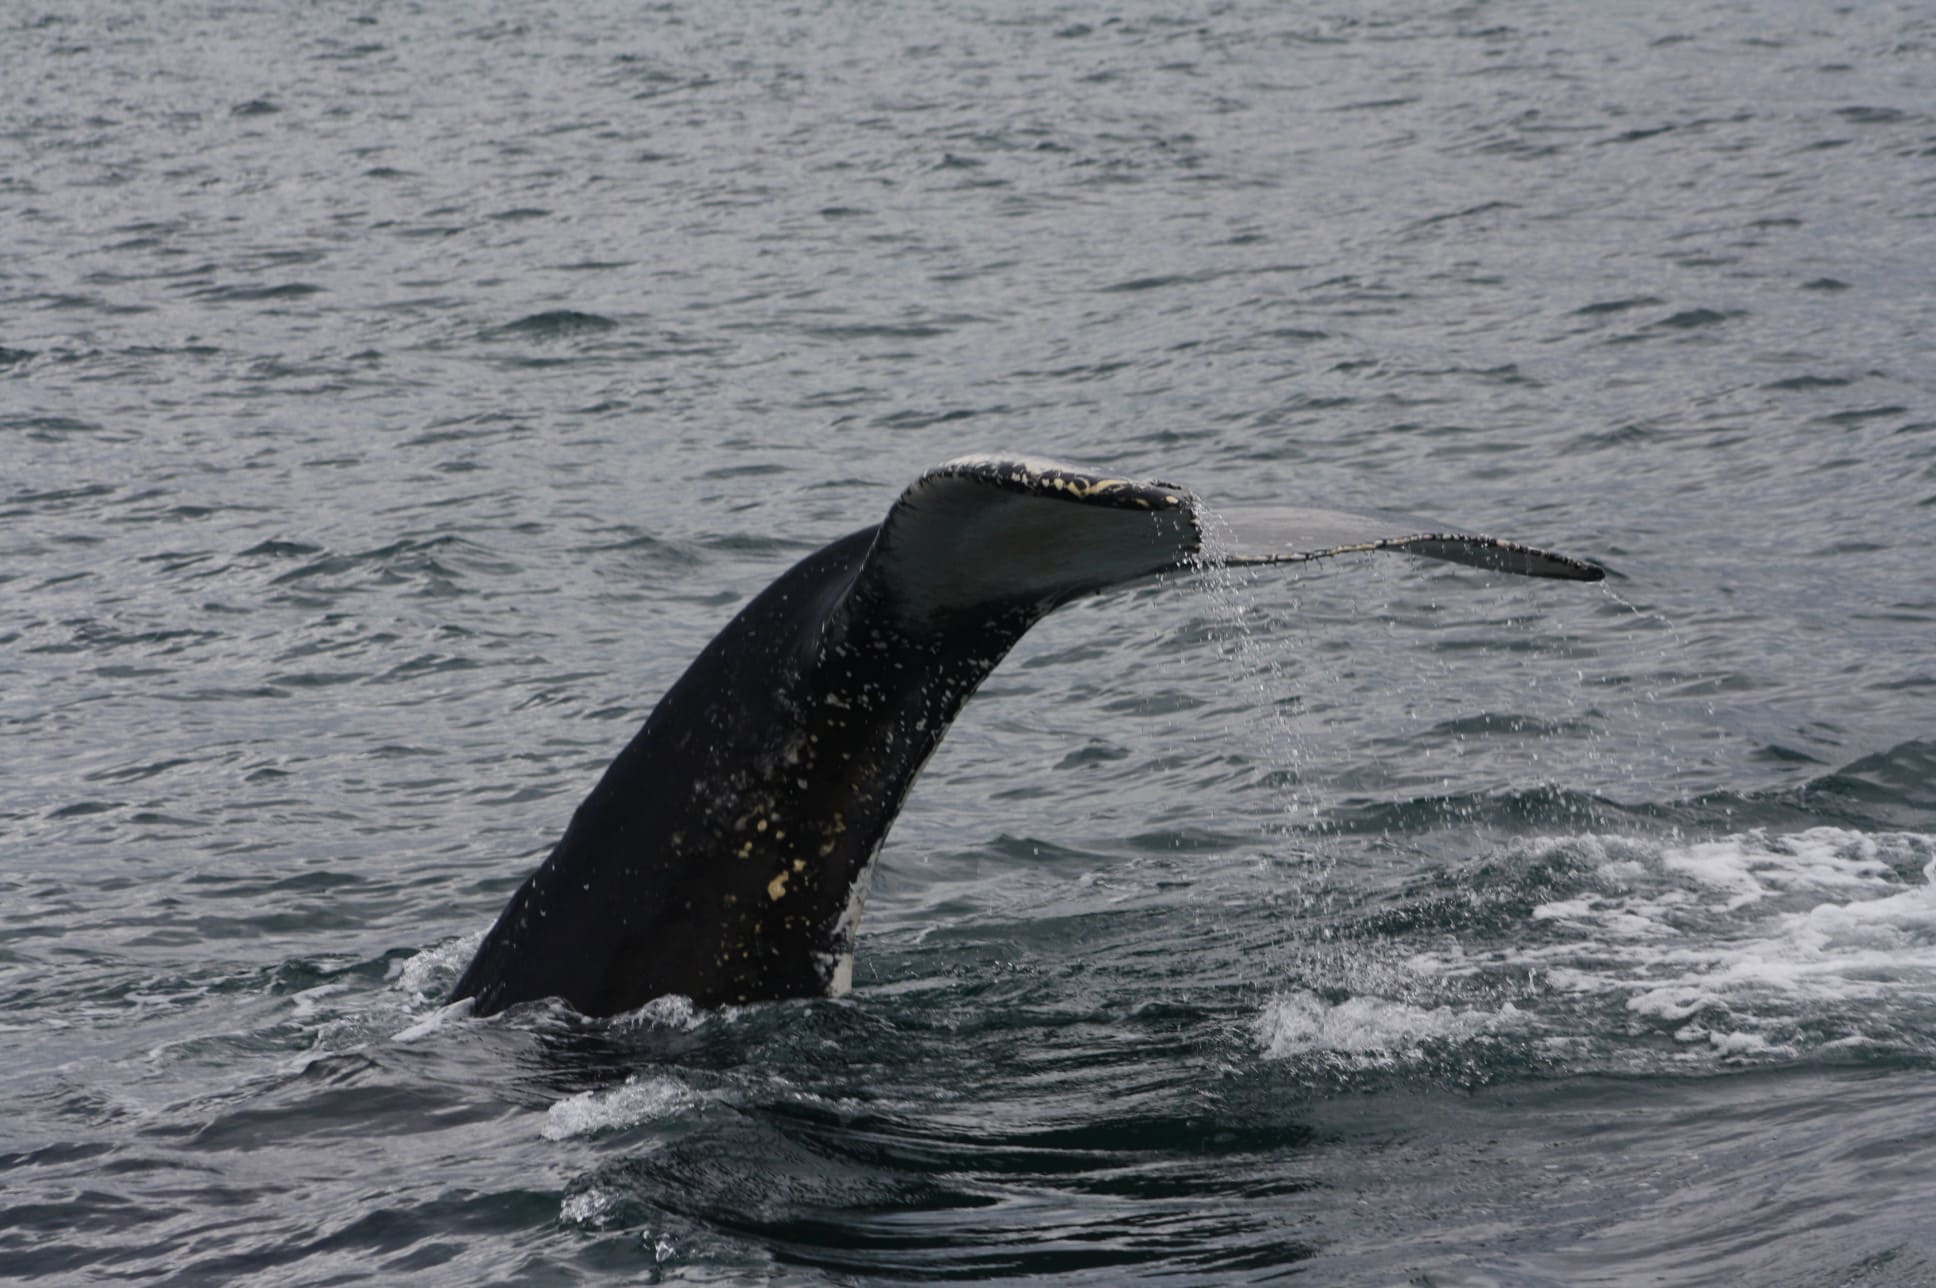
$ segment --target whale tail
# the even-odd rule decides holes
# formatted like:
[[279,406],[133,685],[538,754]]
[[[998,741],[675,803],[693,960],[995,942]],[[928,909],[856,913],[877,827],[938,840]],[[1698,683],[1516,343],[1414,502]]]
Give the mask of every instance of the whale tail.
[[1230,566],[1258,566],[1309,561],[1363,551],[1390,550],[1523,576],[1583,581],[1602,581],[1606,570],[1590,562],[1487,535],[1450,530],[1432,521],[1380,513],[1356,513],[1301,507],[1238,507],[1215,514],[1231,531],[1229,552],[1210,560]]
[[[1027,604],[1041,613],[1081,596],[1167,572],[1218,566],[1248,567],[1304,562],[1363,551],[1390,550],[1520,575],[1590,581],[1606,575],[1597,565],[1521,544],[1403,516],[1294,507],[1235,508],[1210,514],[1192,492],[1172,484],[1140,481],[1032,458],[978,455],[959,458],[931,469],[904,491],[879,529],[866,566],[904,616],[917,619],[945,618],[1003,603]],[[1215,539],[1205,541],[1206,521]]]
[[481,1015],[552,995],[588,1014],[611,1015],[675,992],[706,1006],[841,991],[850,983],[854,934],[873,864],[903,799],[962,704],[1038,618],[1070,599],[1167,572],[1303,561],[1360,550],[1391,549],[1528,575],[1596,579],[1601,570],[1576,560],[1429,524],[1316,510],[1235,511],[1233,542],[1205,541],[1206,511],[1188,490],[1028,459],[966,456],[928,471],[901,495],[880,525],[850,534],[805,557],[742,608],[668,691],[574,814],[558,845],[512,897],[453,990]]
[[966,456],[930,469],[904,491],[880,526],[862,575],[880,584],[905,620],[941,620],[1011,604],[1040,615],[1069,600],[1185,566],[1202,545],[1195,497],[1186,490],[1022,457]]

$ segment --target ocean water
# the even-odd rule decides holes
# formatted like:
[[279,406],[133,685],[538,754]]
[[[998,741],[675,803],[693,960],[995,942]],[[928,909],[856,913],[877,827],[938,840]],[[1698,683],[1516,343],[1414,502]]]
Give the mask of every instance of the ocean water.
[[[1009,4],[194,4],[0,4],[0,1278],[45,1282],[842,1283],[938,1279],[1476,1285],[1936,1283],[1936,236],[1936,13],[1915,2]],[[1212,506],[1267,502],[1411,510],[1601,561],[1605,586],[1528,582],[1390,556],[1132,590],[1074,606],[1037,627],[976,697],[917,786],[880,862],[849,997],[703,1012],[669,999],[609,1022],[541,1006],[480,1021],[442,1004],[470,949],[666,686],[735,608],[805,552],[873,521],[925,466],[989,449],[1058,457],[1186,483]]]

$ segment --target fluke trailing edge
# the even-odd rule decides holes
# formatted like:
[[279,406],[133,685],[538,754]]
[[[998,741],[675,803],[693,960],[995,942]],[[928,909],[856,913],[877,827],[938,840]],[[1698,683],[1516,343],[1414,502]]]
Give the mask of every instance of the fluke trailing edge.
[[[588,1015],[611,1015],[671,993],[708,1005],[844,992],[850,983],[854,938],[874,859],[915,778],[966,699],[1035,621],[1071,599],[1203,561],[1197,502],[1186,489],[1021,458],[968,456],[931,469],[901,495],[882,523],[833,542],[784,573],[721,631],[663,698],[580,807],[549,857],[514,895],[453,990],[483,1015],[529,1000],[558,996]],[[1599,567],[1521,545],[1399,520],[1283,507],[1229,514],[1239,548],[1216,556],[1232,566],[1295,562],[1355,551],[1390,549],[1525,575],[1597,581]]]

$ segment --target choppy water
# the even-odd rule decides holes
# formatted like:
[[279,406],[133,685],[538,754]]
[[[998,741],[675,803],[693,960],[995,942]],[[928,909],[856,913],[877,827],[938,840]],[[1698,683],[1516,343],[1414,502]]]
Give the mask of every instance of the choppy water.
[[[1936,218],[1936,21],[1925,3],[1499,3],[1456,4],[530,6],[0,5],[0,1031],[0,1275],[269,1283],[1076,1277],[1452,1284],[1936,1282],[1936,721]],[[1377,505],[1441,516],[1606,561],[1614,589],[1513,582],[1393,558],[1271,576],[1209,594],[1162,586],[1079,606],[1040,627],[983,690],[919,784],[882,860],[850,999],[590,1023],[563,1011],[470,1021],[439,1007],[468,950],[663,689],[738,604],[814,545],[874,520],[919,469],[964,451],[1008,447],[1183,481],[1215,500]]]

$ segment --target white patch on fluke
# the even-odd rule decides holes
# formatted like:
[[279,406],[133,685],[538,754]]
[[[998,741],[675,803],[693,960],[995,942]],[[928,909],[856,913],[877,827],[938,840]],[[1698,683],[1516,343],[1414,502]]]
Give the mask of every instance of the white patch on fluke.
[[878,842],[850,887],[848,902],[833,930],[832,947],[822,963],[828,975],[827,997],[842,997],[851,992],[855,942],[880,849]]
[[984,469],[1003,472],[1033,481],[1049,476],[1059,475],[1082,480],[1084,492],[1108,488],[1138,486],[1135,482],[1126,478],[1096,476],[1085,468],[1049,459],[1019,454],[1003,455],[988,453],[973,453],[950,459],[938,468],[943,471],[959,468]]

